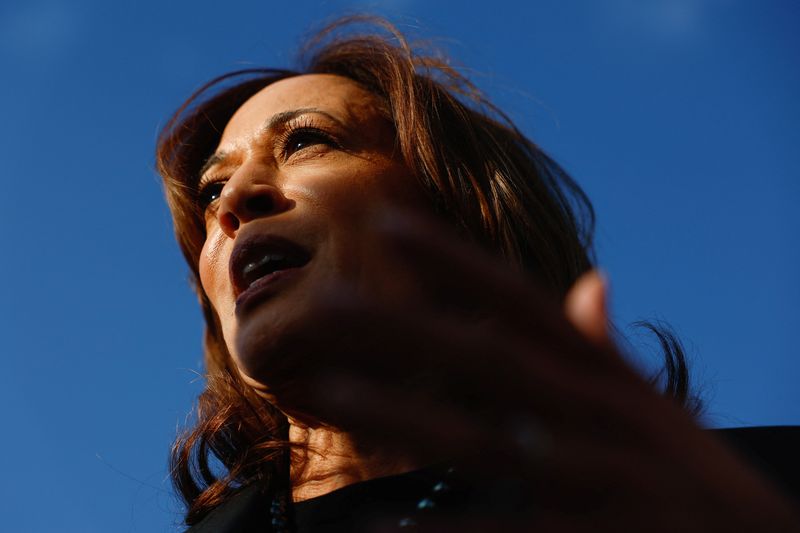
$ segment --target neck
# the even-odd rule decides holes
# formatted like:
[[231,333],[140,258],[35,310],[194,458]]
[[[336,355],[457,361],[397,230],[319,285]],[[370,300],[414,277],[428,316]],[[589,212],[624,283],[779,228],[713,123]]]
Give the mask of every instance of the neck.
[[307,427],[290,419],[289,439],[294,444],[302,444],[306,451],[298,464],[291,467],[292,490],[293,501],[301,501],[320,496],[349,485],[363,481],[410,471],[420,467],[409,458],[399,457],[376,447],[366,446],[361,442],[357,444],[352,435],[327,427]]

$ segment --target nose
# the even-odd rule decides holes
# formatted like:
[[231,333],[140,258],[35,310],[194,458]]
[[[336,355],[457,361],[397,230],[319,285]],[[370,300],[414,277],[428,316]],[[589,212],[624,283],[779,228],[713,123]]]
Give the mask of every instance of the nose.
[[221,228],[228,237],[235,238],[237,230],[244,224],[256,219],[272,216],[288,210],[292,205],[292,201],[286,198],[280,190],[276,187],[252,177],[246,177],[238,179],[234,176],[225,185],[221,193],[217,215]]

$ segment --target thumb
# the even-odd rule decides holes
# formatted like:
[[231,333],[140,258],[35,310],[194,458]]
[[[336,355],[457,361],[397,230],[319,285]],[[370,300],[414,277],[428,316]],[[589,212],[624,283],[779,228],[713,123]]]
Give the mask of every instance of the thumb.
[[569,290],[564,303],[566,316],[575,327],[585,336],[596,344],[609,346],[612,342],[609,335],[609,326],[606,297],[606,289],[607,285],[605,276],[596,270],[591,270],[582,275]]

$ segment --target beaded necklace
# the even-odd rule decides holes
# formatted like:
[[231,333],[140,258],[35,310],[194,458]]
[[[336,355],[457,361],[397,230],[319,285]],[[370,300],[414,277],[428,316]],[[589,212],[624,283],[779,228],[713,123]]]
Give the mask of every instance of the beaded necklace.
[[[447,467],[441,479],[432,484],[428,494],[418,500],[413,509],[399,519],[396,525],[400,528],[413,528],[418,525],[420,520],[424,519],[425,515],[440,507],[446,498],[452,491],[452,479],[456,469],[452,467]],[[293,515],[291,502],[288,491],[281,491],[272,497],[269,510],[270,514],[271,533],[295,533],[296,527]]]

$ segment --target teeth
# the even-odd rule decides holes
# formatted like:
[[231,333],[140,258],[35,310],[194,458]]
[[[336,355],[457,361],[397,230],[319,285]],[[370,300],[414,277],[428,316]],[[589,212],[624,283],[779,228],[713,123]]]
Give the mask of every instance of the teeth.
[[273,254],[268,254],[258,261],[247,264],[243,270],[243,272],[246,276],[255,270],[260,268],[272,261],[285,261],[285,254],[279,253],[271,253]]

